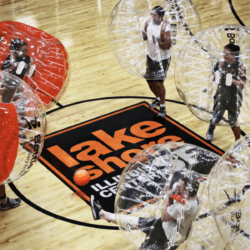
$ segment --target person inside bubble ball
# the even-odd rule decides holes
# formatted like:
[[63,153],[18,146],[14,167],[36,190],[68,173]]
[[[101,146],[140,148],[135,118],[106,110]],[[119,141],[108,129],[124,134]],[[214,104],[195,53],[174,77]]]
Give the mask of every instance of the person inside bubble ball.
[[224,47],[223,55],[224,59],[222,60],[218,60],[215,65],[213,70],[214,78],[215,83],[219,83],[214,97],[214,101],[212,117],[210,123],[206,136],[207,140],[211,141],[214,137],[214,130],[216,126],[221,120],[226,110],[228,110],[228,116],[229,124],[234,134],[236,140],[240,139],[240,134],[241,130],[237,123],[237,119],[239,115],[242,102],[242,92],[246,82],[246,67],[239,59],[240,49],[239,45],[229,44]]
[[17,76],[21,79],[23,79],[25,74],[30,77],[34,74],[34,65],[32,65],[33,61],[31,57],[27,55],[28,50],[28,46],[27,43],[22,40],[21,41],[19,38],[15,38],[11,40],[10,46],[11,54],[7,56],[5,61],[2,66],[1,70],[9,71],[8,72]]
[[[126,215],[122,214],[116,215],[103,210],[99,202],[95,202],[95,197],[91,194],[91,207],[94,220],[100,219],[104,219],[110,222],[113,222],[117,224],[117,216],[121,216],[119,219],[126,221],[131,228],[142,230],[147,236],[139,249],[153,249],[158,250],[167,249],[172,250],[178,248],[179,245],[186,240],[190,231],[193,222],[198,212],[199,200],[197,194],[199,186],[198,180],[185,177],[183,177],[173,184],[172,184],[172,191],[170,188],[164,201],[164,209],[160,218],[151,217],[147,218]],[[173,193],[182,199],[175,199],[179,201],[173,203],[172,201]]]
[[170,51],[171,45],[171,41],[170,24],[166,21],[162,20],[166,11],[161,7],[157,6],[152,9],[151,14],[151,19],[146,22],[144,30],[142,32],[143,38],[147,43],[147,48],[148,52],[147,57],[146,73],[144,77],[148,83],[150,90],[152,91],[156,98],[150,105],[150,107],[155,108],[160,105],[160,111],[158,115],[160,117],[165,117],[166,112],[165,103],[165,90],[164,83],[170,63],[171,59],[171,55]]

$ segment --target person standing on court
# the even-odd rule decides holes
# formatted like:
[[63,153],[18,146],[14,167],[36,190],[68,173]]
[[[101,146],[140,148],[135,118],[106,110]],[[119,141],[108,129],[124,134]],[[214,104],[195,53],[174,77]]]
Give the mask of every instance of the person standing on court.
[[215,83],[219,83],[214,97],[214,101],[212,117],[210,123],[206,136],[207,140],[211,141],[214,137],[214,130],[216,126],[221,120],[226,110],[228,110],[228,118],[229,124],[237,141],[240,137],[241,130],[240,127],[237,123],[238,118],[242,104],[242,99],[243,97],[242,92],[244,87],[246,83],[246,65],[239,60],[240,49],[239,45],[229,44],[224,47],[223,55],[224,59],[222,60],[218,60],[215,65],[213,70],[214,78]]
[[171,59],[171,54],[170,50],[171,46],[171,28],[168,22],[163,20],[164,15],[165,11],[161,6],[157,6],[152,9],[151,14],[151,19],[146,22],[144,30],[142,31],[143,39],[147,41],[147,52],[148,50],[147,58],[146,73],[144,77],[148,83],[151,91],[152,91],[156,98],[150,105],[151,108],[156,108],[154,107],[160,106],[160,111],[158,115],[160,117],[165,117],[166,112],[165,103],[165,90],[164,83],[170,63]]

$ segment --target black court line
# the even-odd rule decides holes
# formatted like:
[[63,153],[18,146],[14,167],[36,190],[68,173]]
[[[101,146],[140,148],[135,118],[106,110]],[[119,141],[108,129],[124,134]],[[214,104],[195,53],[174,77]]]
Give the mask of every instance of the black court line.
[[70,223],[82,226],[91,227],[101,229],[115,230],[119,230],[119,228],[114,226],[106,226],[91,224],[74,220],[63,217],[48,211],[35,204],[25,197],[16,187],[13,183],[10,183],[9,186],[12,190],[19,198],[27,204],[40,212],[41,212],[47,215],[56,219],[64,221]]
[[[107,97],[91,99],[80,101],[63,106],[64,105],[57,105],[60,107],[46,112],[46,115],[48,115],[56,111],[72,106],[80,104],[87,102],[97,101],[102,100],[119,99],[151,99],[151,100],[155,99],[154,97],[150,97],[134,96],[117,96],[113,97]],[[165,99],[166,102],[170,102],[179,104],[183,105],[187,105],[183,102],[177,101],[175,100]],[[241,135],[244,136],[246,135],[244,131],[241,130]]]
[[[25,197],[16,187],[13,183],[10,183],[9,186],[16,195],[21,198],[21,200],[38,211],[43,213],[56,219],[64,221],[70,223],[82,226],[90,227],[100,229],[115,230],[119,230],[119,228],[118,227],[110,226],[106,226],[91,224],[83,222],[72,220],[58,215],[48,211],[35,204]],[[106,97],[93,99],[85,100],[69,104],[64,106],[62,105],[57,105],[60,107],[53,110],[46,112],[47,115],[59,110],[75,105],[87,102],[102,100],[117,99],[156,99],[152,97],[131,96],[119,96],[117,97]],[[170,102],[176,103],[178,104],[185,105],[185,103],[174,100],[165,99],[165,101]],[[201,217],[205,216],[204,217],[204,218],[208,216],[208,214],[206,214]],[[241,135],[242,133],[246,134],[242,131],[241,130]]]
[[55,104],[60,107],[58,108],[62,108],[65,107],[58,102]]
[[[61,109],[65,108],[79,104],[81,104],[87,102],[97,101],[101,100],[118,99],[151,99],[151,100],[155,99],[154,97],[150,97],[134,96],[117,96],[113,97],[107,97],[91,99],[75,102],[64,106],[60,104],[58,106],[60,107],[46,112],[46,115],[48,115],[52,113]],[[164,100],[170,102],[171,102],[179,104],[185,105],[185,103],[173,100],[167,99]]]
[[245,26],[245,25],[239,17],[234,8],[233,3],[232,5],[232,0],[228,0],[231,10],[237,20],[240,24],[241,26]]

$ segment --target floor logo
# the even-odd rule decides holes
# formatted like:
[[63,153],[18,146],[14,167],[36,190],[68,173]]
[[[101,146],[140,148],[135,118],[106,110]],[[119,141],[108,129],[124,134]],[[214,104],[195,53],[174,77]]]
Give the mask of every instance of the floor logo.
[[[125,108],[92,120],[65,129],[47,136],[45,139],[44,149],[39,160],[73,190],[77,192],[88,202],[91,194],[94,194],[106,210],[113,211],[117,185],[121,173],[126,165],[137,153],[151,145],[172,141],[176,141],[190,143],[204,148],[219,154],[223,153],[222,151],[171,118],[167,116],[163,119],[157,119],[156,114],[158,111],[151,109],[146,102],[144,102]],[[73,177],[74,171],[82,167],[87,170],[91,177],[90,183],[83,187],[77,186],[74,182]]]

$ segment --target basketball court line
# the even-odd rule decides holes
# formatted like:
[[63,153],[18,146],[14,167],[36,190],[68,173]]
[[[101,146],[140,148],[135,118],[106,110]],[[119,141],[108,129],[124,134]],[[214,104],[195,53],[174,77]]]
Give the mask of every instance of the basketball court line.
[[233,5],[232,0],[228,0],[229,4],[230,7],[233,14],[237,20],[240,24],[241,26],[245,26],[245,25],[239,17],[235,10]]
[[[66,222],[74,224],[88,227],[92,227],[101,229],[118,230],[118,228],[116,227],[109,226],[95,225],[79,221],[69,219],[58,215],[44,209],[35,204],[31,201],[26,198],[16,187],[13,183],[9,185],[13,191],[18,196],[26,203],[31,206],[35,209],[47,215]],[[195,134],[195,133],[178,122],[177,121],[173,121],[171,118],[165,117],[165,119],[172,123],[183,130],[187,133],[192,135],[195,138],[201,141],[219,154],[225,153],[215,146],[211,144],[206,142],[206,140],[198,135]],[[130,109],[136,106],[146,105],[149,109],[149,105],[148,103],[142,102],[143,103],[136,104],[126,108],[121,109],[123,110],[114,111],[108,114],[104,115],[105,116],[109,116],[124,111],[124,109]],[[83,122],[83,124],[90,123],[100,119],[104,116],[102,116],[92,119],[93,120]],[[89,101],[87,100],[85,101],[79,102],[62,107],[64,108],[77,104]],[[99,98],[95,100],[112,99],[116,99],[113,97],[109,97],[111,98]],[[60,132],[57,131],[47,136],[48,137],[55,135]],[[175,102],[175,103],[184,105],[184,103],[179,102],[170,100],[171,102]],[[63,108],[59,108],[59,109],[52,110],[50,113],[61,110]],[[150,108],[153,111],[157,114],[158,112],[157,110],[153,109]],[[71,129],[75,126],[79,126],[80,125],[75,125],[70,127]],[[146,99],[143,97],[137,97],[140,99]],[[69,183],[67,183],[67,186],[69,186]],[[130,99],[134,97],[129,97]],[[59,178],[62,177],[63,176],[59,176]],[[152,98],[147,98],[150,99],[154,99]],[[117,97],[115,98],[119,98],[121,97]],[[76,190],[74,187],[74,191]]]
[[[114,97],[106,97],[90,99],[85,100],[72,103],[71,104],[63,105],[59,103],[58,108],[53,109],[46,112],[46,115],[48,115],[55,112],[68,107],[80,104],[89,102],[105,100],[120,99],[141,99],[146,100],[144,99],[152,100],[156,99],[152,97],[132,96],[116,96]],[[174,100],[169,99],[165,99],[166,102],[170,102],[183,105],[187,105],[183,102],[182,102]],[[247,134],[245,132],[241,130],[241,135],[244,136]]]

